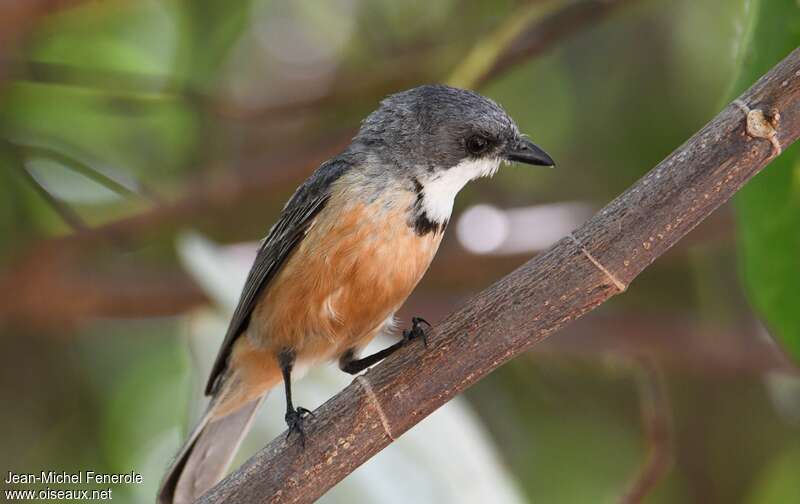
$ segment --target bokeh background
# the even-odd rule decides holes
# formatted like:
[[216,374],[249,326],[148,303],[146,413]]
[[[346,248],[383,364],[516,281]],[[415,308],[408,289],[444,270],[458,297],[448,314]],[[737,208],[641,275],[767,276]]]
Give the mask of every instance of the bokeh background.
[[[0,472],[85,471],[143,473],[144,484],[114,487],[115,502],[151,502],[162,473],[202,404],[200,389],[259,241],[297,184],[351,139],[360,121],[387,94],[423,83],[446,82],[478,90],[503,104],[524,130],[559,162],[555,171],[514,166],[466,188],[458,198],[452,226],[430,271],[401,314],[437,320],[575,227],[677,147],[743,89],[800,43],[800,8],[794,0],[449,0],[400,2],[389,0],[281,1],[19,0],[0,3],[0,445]],[[800,229],[800,171],[792,149],[637,279],[626,292],[498,371],[411,431],[325,497],[326,502],[800,503]],[[325,368],[295,387],[298,403],[313,409],[349,381],[342,373]],[[274,393],[240,455],[239,462],[281,431],[282,394]]]

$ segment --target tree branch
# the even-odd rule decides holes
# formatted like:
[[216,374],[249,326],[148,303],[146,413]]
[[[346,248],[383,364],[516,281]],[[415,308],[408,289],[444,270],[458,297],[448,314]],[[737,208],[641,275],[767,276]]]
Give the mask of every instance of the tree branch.
[[635,0],[569,0],[563,7],[543,17],[516,36],[489,68],[475,82],[476,86],[480,87],[492,79],[508,71],[533,57],[540,55],[552,46],[554,41],[562,40],[579,31],[603,20],[616,9]]
[[[291,148],[282,156],[273,153],[268,163],[260,164],[257,169],[232,171],[223,176],[209,176],[189,186],[174,201],[64,237],[43,240],[24,252],[9,271],[15,271],[32,264],[34,258],[64,253],[65,248],[75,252],[68,256],[76,261],[61,260],[62,271],[74,279],[81,276],[82,267],[77,260],[87,248],[111,241],[140,243],[181,229],[188,224],[206,224],[205,230],[220,222],[227,223],[230,216],[244,214],[259,215],[279,210],[278,202],[264,197],[265,192],[281,184],[294,187],[310,167],[316,166],[336,152],[352,137],[353,131],[336,132],[312,148],[303,144],[303,153]],[[63,316],[73,323],[87,317],[110,315],[91,309],[125,306],[127,315],[150,316],[152,307],[160,309],[172,307],[183,310],[204,301],[205,297],[187,287],[193,281],[184,275],[171,294],[167,285],[145,286],[176,302],[134,304],[116,288],[92,298],[105,302],[85,306],[71,314],[67,310],[73,305],[73,294],[65,300],[60,299],[61,286],[54,280],[48,286],[48,277],[41,277],[41,284],[35,288],[20,275],[2,275],[0,279],[0,319],[23,320],[29,313],[17,311],[17,307],[38,306],[37,312]],[[505,62],[502,67],[494,67],[481,80],[482,85],[523,61],[530,60],[581,28],[600,20],[612,10],[598,5],[618,6],[632,0],[568,0],[565,5],[543,20],[538,19],[525,28],[498,57]],[[95,78],[115,88],[130,91],[138,87],[144,92],[152,88],[152,81],[146,76],[103,70],[81,74],[84,70],[59,65],[30,62],[11,66],[14,76],[52,83],[60,74],[62,84],[86,85]],[[289,112],[326,110],[368,94],[384,94],[399,83],[384,76],[366,87],[361,81],[335,84],[333,93],[301,103],[297,102],[259,111],[256,116],[282,118]],[[234,110],[232,105],[221,105],[222,109],[230,109],[225,115],[250,118],[253,114]],[[104,282],[95,282],[94,291],[115,285],[112,278]],[[406,86],[412,86],[405,63],[402,75]],[[40,303],[58,304],[63,310],[50,309]],[[46,300],[41,298],[40,292],[51,292]],[[418,83],[423,76],[412,74]],[[50,0],[52,4],[72,2]],[[419,54],[413,53],[415,64]],[[42,320],[39,314],[34,321]]]
[[[471,81],[471,87],[479,88],[517,66],[535,58],[581,30],[599,23],[616,9],[635,0],[565,0],[559,8],[547,9],[545,5],[539,10],[536,5],[523,6],[511,16],[518,16],[529,11],[533,14],[524,28],[508,45],[502,43],[503,48],[488,69]],[[380,96],[430,80],[444,79],[441,75],[427,75],[419,70],[419,54],[425,53],[433,55],[434,62],[438,59],[437,46],[423,47],[417,46],[390,57],[393,62],[381,70],[381,77],[373,80],[368,76],[360,75],[355,80],[350,76],[331,85],[332,92],[316,97],[303,99],[253,110],[243,110],[233,104],[226,104],[218,110],[222,115],[244,119],[284,118],[288,115],[333,108],[345,104],[350,104],[366,96]],[[538,12],[549,13],[543,17],[535,16]],[[539,4],[542,0],[536,0],[528,4]]]
[[347,388],[320,407],[307,423],[305,450],[296,438],[279,437],[200,499],[200,503],[311,502],[440,406],[502,364],[625,289],[637,275],[736,192],[778,154],[775,144],[786,150],[800,135],[800,50],[794,51],[693,137],[579,229],[486,290],[443,321],[431,334],[429,348],[417,344],[404,348],[353,381]]

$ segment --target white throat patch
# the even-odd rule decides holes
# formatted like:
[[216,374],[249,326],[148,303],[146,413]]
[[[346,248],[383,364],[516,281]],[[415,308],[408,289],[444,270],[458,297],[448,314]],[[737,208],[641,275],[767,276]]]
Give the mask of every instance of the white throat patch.
[[439,223],[446,222],[450,218],[456,194],[470,181],[481,177],[492,176],[499,169],[500,159],[494,159],[466,160],[451,168],[436,174],[433,178],[423,181],[423,189],[422,208],[431,221]]

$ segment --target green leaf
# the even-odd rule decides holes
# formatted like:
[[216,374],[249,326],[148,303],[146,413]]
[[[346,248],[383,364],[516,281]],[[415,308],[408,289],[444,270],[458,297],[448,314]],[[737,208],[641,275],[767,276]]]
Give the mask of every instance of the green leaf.
[[[135,182],[121,181],[117,179],[122,177],[108,174],[78,159],[51,149],[34,147],[27,147],[29,155],[27,161],[29,171],[39,180],[51,180],[51,192],[65,192],[61,197],[66,200],[108,200],[109,195],[98,191],[96,186],[89,190],[80,187],[86,186],[87,182],[108,190],[111,194],[126,197],[136,196],[138,187],[132,188],[128,185],[136,186]],[[73,172],[73,177],[59,172]]]
[[196,0],[180,4],[185,42],[184,49],[187,53],[186,58],[189,67],[186,72],[188,80],[195,89],[207,91],[215,85],[220,75],[220,70],[236,43],[246,30],[251,20],[252,0],[232,2],[221,0]]
[[[736,199],[739,250],[742,275],[750,301],[773,333],[796,360],[800,361],[800,292],[797,286],[800,282],[800,149],[796,146],[787,150],[740,192]],[[800,44],[800,5],[794,0],[754,0],[748,3],[747,16],[743,29],[742,66],[740,76],[734,88],[733,96],[738,95]]]
[[797,469],[800,464],[800,447],[795,446],[788,449],[782,454],[766,465],[759,476],[753,493],[747,501],[750,504],[766,504],[794,502],[800,502],[800,480],[797,476]]
[[82,5],[49,18],[30,33],[23,62],[28,62],[36,72],[26,73],[26,78],[7,83],[0,104],[0,128],[4,137],[19,144],[43,148],[68,155],[75,152],[82,153],[83,164],[61,162],[97,182],[118,192],[124,192],[124,187],[98,171],[83,169],[94,165],[111,167],[115,172],[130,174],[127,178],[149,184],[178,176],[181,169],[186,171],[196,136],[196,111],[176,90],[179,83],[176,67],[180,65],[179,49],[181,34],[174,11],[168,5],[148,1],[94,5]]

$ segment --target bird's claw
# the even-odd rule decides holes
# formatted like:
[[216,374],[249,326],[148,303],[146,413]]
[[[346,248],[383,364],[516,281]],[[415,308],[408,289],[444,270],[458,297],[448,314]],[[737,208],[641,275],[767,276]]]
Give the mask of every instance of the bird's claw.
[[309,410],[302,407],[298,407],[293,410],[288,411],[285,416],[285,420],[288,427],[286,438],[288,440],[292,433],[296,433],[299,437],[302,448],[305,448],[305,433],[303,423],[306,417],[315,415]]
[[425,330],[422,326],[423,324],[429,328],[432,328],[431,324],[421,317],[412,317],[412,325],[411,329],[404,330],[403,335],[404,341],[409,342],[421,338],[426,348],[428,345],[428,339]]

